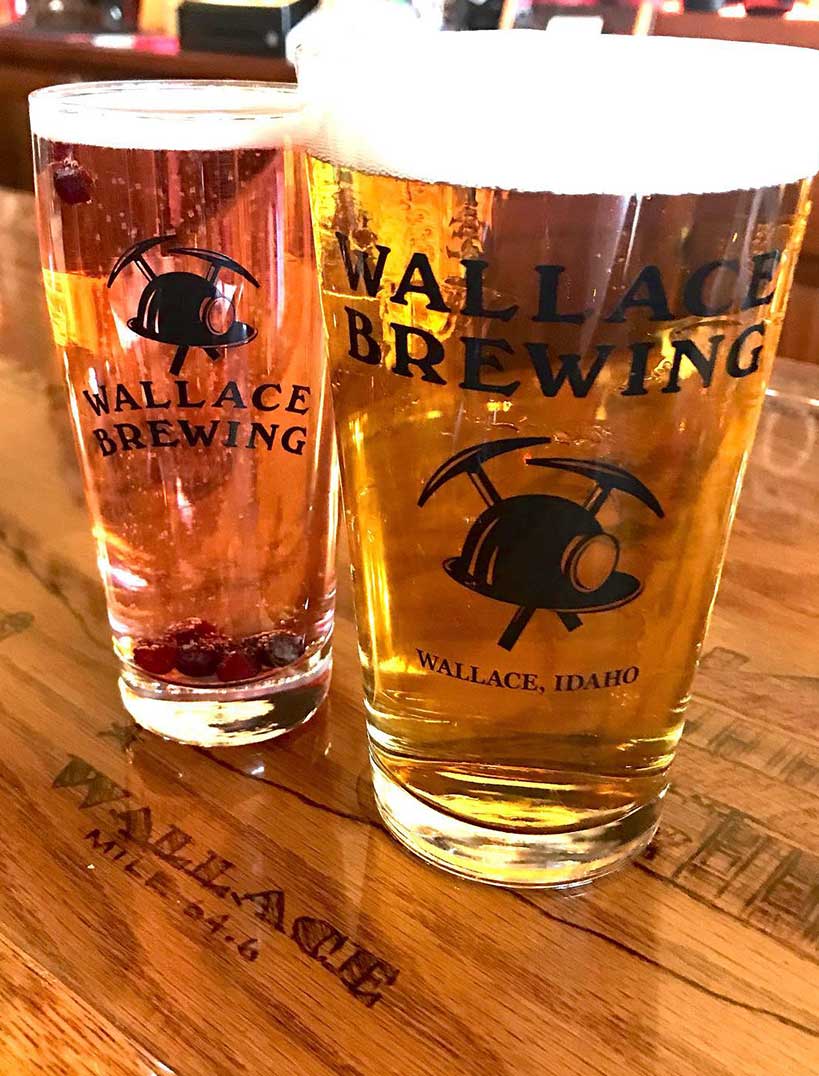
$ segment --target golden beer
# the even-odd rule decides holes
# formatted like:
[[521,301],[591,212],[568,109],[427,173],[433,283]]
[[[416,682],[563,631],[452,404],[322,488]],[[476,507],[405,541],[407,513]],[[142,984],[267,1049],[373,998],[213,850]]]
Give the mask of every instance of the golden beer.
[[[428,157],[417,113],[431,119],[429,143],[438,148],[450,96],[494,39],[513,87],[534,62],[564,64],[544,38],[516,33],[472,44],[448,39],[431,46],[430,69],[447,71],[440,94],[407,95],[415,121],[378,128],[384,109],[356,117],[312,86],[327,118],[312,149],[311,197],[355,586],[356,608],[376,798],[389,828],[420,855],[464,875],[515,885],[572,883],[603,873],[646,845],[656,825],[720,571],[745,464],[762,403],[804,227],[812,159],[781,163],[780,183],[757,169],[747,185],[736,161],[714,169],[714,187],[702,160],[689,180],[650,160],[631,188],[584,173],[583,151],[574,178],[561,172],[551,193],[552,156],[521,158],[519,186],[505,180],[521,123],[498,127],[507,92],[484,125],[450,125],[456,148]],[[607,43],[583,59],[589,80],[641,60],[654,43]],[[410,74],[395,57],[395,88],[389,97],[393,118]],[[477,86],[474,113],[491,108],[490,90]],[[657,193],[633,194],[653,178]]]

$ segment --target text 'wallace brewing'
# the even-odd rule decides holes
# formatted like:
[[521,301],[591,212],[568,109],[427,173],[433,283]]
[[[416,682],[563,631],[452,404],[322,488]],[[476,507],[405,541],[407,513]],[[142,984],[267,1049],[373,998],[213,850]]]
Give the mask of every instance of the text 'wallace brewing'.
[[[655,829],[719,575],[739,488],[769,375],[806,216],[808,183],[819,157],[767,104],[739,131],[720,122],[718,141],[691,121],[747,78],[760,53],[740,44],[607,37],[570,45],[520,30],[513,34],[443,35],[380,50],[368,66],[368,95],[329,55],[305,58],[299,75],[320,119],[311,144],[311,197],[350,542],[375,792],[389,829],[425,858],[468,876],[517,885],[568,884],[605,872],[644,847]],[[765,49],[765,62],[795,82],[819,83],[819,59],[796,50]],[[639,115],[607,106],[614,85],[618,101],[640,100]],[[758,150],[758,131],[776,132],[776,153]],[[679,77],[706,68],[707,80]]]
[[200,744],[247,742],[284,732],[313,713],[328,688],[333,611],[336,484],[325,371],[322,361],[304,156],[294,138],[301,110],[292,88],[196,83],[130,84],[54,88],[31,98],[44,282],[57,353],[63,368],[126,705],[139,723],[166,736]]

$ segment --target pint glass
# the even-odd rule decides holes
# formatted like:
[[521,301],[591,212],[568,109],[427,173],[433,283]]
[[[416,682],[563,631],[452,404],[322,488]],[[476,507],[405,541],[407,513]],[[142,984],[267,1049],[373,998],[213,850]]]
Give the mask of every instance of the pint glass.
[[31,95],[31,111],[43,277],[56,348],[64,373],[126,707],[140,724],[169,738],[205,745],[242,743],[277,735],[309,718],[327,692],[333,612],[336,495],[330,413],[324,371],[304,154],[297,146],[301,109],[293,88],[237,83],[150,82],[54,87]]
[[[819,165],[818,144],[781,101],[809,99],[819,85],[819,57],[809,51],[730,43],[612,37],[554,44],[545,33],[432,34],[369,50],[365,76],[350,78],[346,58],[325,52],[300,56],[300,80],[315,115],[310,162],[312,207],[350,542],[374,788],[385,823],[412,851],[470,878],[516,885],[572,884],[606,872],[644,847],[655,830],[774,353],[808,209],[808,181]],[[738,87],[758,85],[762,76],[775,91],[743,98]]]

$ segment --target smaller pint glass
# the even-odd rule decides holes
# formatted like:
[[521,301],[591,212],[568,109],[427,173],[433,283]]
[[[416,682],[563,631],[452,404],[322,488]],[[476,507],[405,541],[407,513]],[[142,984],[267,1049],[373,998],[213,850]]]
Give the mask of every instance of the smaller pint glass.
[[309,719],[327,693],[330,672],[337,497],[329,401],[322,361],[304,155],[298,147],[302,110],[293,87],[245,83],[148,82],[54,87],[31,95],[31,114],[43,276],[57,354],[64,368],[68,398],[106,596],[124,704],[139,724],[168,738],[203,745],[246,743],[278,735]]
[[812,99],[819,87],[819,55],[807,50],[717,42],[611,36],[577,42],[519,31],[424,35],[371,49],[360,77],[351,77],[347,53],[303,53],[298,62],[302,89],[318,117],[311,134],[311,195],[350,543],[375,794],[387,826],[418,855],[465,876],[512,885],[571,885],[611,870],[644,847],[657,826],[744,470],[765,392],[809,205],[809,179],[819,166],[819,140],[783,102]]

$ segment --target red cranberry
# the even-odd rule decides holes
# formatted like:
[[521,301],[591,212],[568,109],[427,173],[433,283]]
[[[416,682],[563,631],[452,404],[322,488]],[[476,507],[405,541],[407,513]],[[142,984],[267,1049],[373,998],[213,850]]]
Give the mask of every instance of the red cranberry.
[[280,668],[293,663],[303,656],[305,649],[304,637],[288,632],[267,632],[252,637],[258,659],[266,666],[274,668]]
[[206,637],[218,635],[218,630],[212,623],[206,620],[194,617],[175,623],[168,628],[165,634],[179,645],[187,644]]
[[146,641],[138,642],[134,649],[133,656],[134,663],[142,669],[154,675],[163,675],[169,672],[174,668],[177,658],[177,647],[168,644]]
[[260,671],[259,662],[241,650],[235,650],[226,654],[218,667],[217,676],[222,682],[232,682],[250,679]]
[[219,666],[223,656],[223,650],[221,645],[212,645],[209,640],[205,639],[187,643],[179,647],[176,665],[177,669],[187,676],[197,678],[213,676]]
[[64,203],[74,206],[89,203],[92,199],[92,193],[94,182],[90,172],[72,158],[61,163],[55,167],[53,180],[55,192]]

